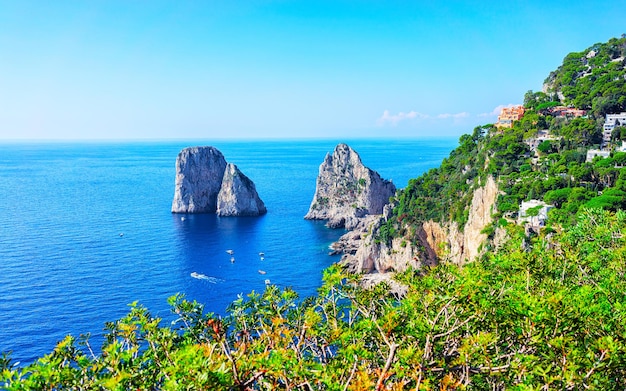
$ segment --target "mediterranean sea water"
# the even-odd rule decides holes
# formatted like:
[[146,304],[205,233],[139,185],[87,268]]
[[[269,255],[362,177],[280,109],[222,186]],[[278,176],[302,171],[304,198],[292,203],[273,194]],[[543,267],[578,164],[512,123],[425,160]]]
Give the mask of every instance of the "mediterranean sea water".
[[[204,304],[207,311],[225,315],[226,306],[241,294],[263,290],[267,280],[276,285],[293,287],[302,297],[314,295],[321,283],[322,271],[340,258],[328,256],[328,246],[345,231],[327,229],[323,223],[303,220],[313,197],[319,165],[339,140],[295,141],[203,141],[194,142],[78,143],[0,143],[0,351],[12,351],[12,358],[26,365],[50,351],[63,336],[91,333],[94,348],[99,348],[105,322],[119,319],[128,312],[128,304],[137,300],[155,316],[173,320],[166,298],[179,292]],[[212,144],[253,181],[268,210],[263,217],[227,218],[212,215],[183,215],[170,213],[174,184],[176,156],[183,147]],[[440,140],[343,140],[359,153],[365,165],[402,187],[412,178],[439,164],[457,144],[456,139]]]

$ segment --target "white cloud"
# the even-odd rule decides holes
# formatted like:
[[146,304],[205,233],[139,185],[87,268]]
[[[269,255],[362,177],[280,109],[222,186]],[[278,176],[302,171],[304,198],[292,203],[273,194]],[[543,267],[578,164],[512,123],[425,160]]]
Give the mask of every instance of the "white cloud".
[[395,127],[399,122],[407,120],[418,119],[424,119],[429,118],[429,116],[415,111],[411,111],[407,113],[403,112],[400,112],[396,114],[390,114],[389,110],[384,110],[382,116],[378,118],[377,122],[379,125],[383,125],[389,123]]
[[413,120],[424,120],[429,119],[434,120],[453,119],[455,120],[470,117],[470,114],[466,112],[454,113],[444,113],[433,116],[415,111],[405,112],[399,112],[396,114],[391,114],[388,110],[384,110],[383,114],[378,118],[377,123],[380,126],[388,124],[395,126],[404,121]]
[[446,113],[437,115],[437,117],[435,118],[441,119],[445,119],[450,118],[457,119],[466,118],[470,116],[470,114],[466,112],[461,112],[459,113]]

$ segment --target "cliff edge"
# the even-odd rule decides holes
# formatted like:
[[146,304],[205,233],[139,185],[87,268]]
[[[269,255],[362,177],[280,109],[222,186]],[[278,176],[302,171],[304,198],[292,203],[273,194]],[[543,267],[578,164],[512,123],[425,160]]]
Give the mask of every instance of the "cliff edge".
[[419,268],[425,265],[434,265],[440,260],[460,264],[473,260],[480,255],[481,246],[487,239],[487,235],[481,232],[491,224],[497,197],[499,193],[496,182],[492,177],[488,177],[485,184],[475,189],[469,209],[468,221],[461,230],[456,222],[448,223],[438,223],[431,220],[422,223],[416,235],[397,237],[388,242],[381,241],[378,234],[379,230],[391,216],[391,207],[386,207],[384,214],[363,222],[352,231],[345,234],[332,246],[336,253],[343,253],[340,263],[353,273],[376,273],[401,272],[410,267]]

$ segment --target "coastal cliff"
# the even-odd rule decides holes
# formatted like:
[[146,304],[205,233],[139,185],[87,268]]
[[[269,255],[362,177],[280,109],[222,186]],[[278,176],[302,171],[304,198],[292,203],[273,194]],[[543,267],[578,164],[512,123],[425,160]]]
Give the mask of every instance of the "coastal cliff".
[[321,220],[327,220],[327,227],[354,229],[365,216],[381,214],[385,205],[389,202],[389,198],[395,194],[395,185],[390,181],[381,178],[378,173],[364,166],[357,152],[344,143],[337,145],[332,154],[327,154],[323,162],[320,166],[316,184],[316,190],[308,212],[304,219]]
[[175,191],[171,209],[172,213],[216,213],[220,216],[256,216],[266,213],[265,205],[258,195],[254,183],[247,177],[233,164],[227,163],[222,153],[214,147],[208,146],[204,147],[191,147],[185,148],[177,155],[176,166]]
[[492,217],[499,192],[495,180],[489,176],[483,185],[474,190],[467,221],[461,230],[457,222],[448,222],[440,223],[430,220],[422,223],[416,233],[407,228],[407,235],[395,237],[389,241],[380,240],[380,230],[391,216],[391,207],[386,207],[383,215],[364,221],[352,231],[345,234],[332,246],[335,252],[343,254],[340,263],[353,273],[376,273],[401,272],[410,267],[419,268],[425,265],[433,265],[441,260],[458,264],[474,260],[480,253],[481,245],[485,243],[487,235],[481,232],[492,223]]

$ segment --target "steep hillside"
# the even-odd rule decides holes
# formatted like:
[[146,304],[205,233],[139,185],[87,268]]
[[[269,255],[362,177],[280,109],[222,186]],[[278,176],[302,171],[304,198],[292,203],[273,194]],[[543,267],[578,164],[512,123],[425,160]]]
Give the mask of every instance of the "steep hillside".
[[[487,125],[475,128],[472,134],[461,136],[458,146],[440,166],[409,182],[408,186],[396,193],[391,212],[370,229],[373,239],[365,240],[358,249],[346,255],[343,260],[353,270],[362,272],[404,270],[405,266],[432,262],[433,253],[440,260],[462,263],[473,260],[482,249],[493,245],[498,229],[510,223],[531,223],[530,231],[537,231],[547,224],[550,230],[574,222],[576,213],[581,207],[600,207],[615,211],[626,207],[626,154],[620,150],[620,141],[626,141],[626,127],[618,126],[610,133],[603,132],[604,115],[623,112],[626,102],[626,75],[624,55],[626,51],[626,37],[595,45],[585,51],[567,55],[559,68],[551,73],[546,82],[546,92],[527,92],[524,98],[526,114],[509,128]],[[495,179],[496,201],[483,197],[489,177]],[[551,218],[533,218],[539,213],[545,205],[544,215],[549,209]],[[364,261],[373,257],[388,258],[385,262]],[[600,155],[606,158],[587,158],[588,153]],[[359,265],[385,265],[374,269]],[[482,214],[472,213],[481,204]],[[535,207],[529,212],[534,216],[525,216],[530,205]],[[406,254],[416,258],[412,263]]]
[[571,53],[567,55],[560,66],[548,76],[544,83],[543,93],[551,94],[556,93],[564,105],[572,105],[577,108],[590,110],[594,116],[601,117],[608,113],[626,111],[626,98],[624,94],[626,90],[626,38],[624,34],[620,39],[614,38],[605,43],[598,43],[580,52]]

